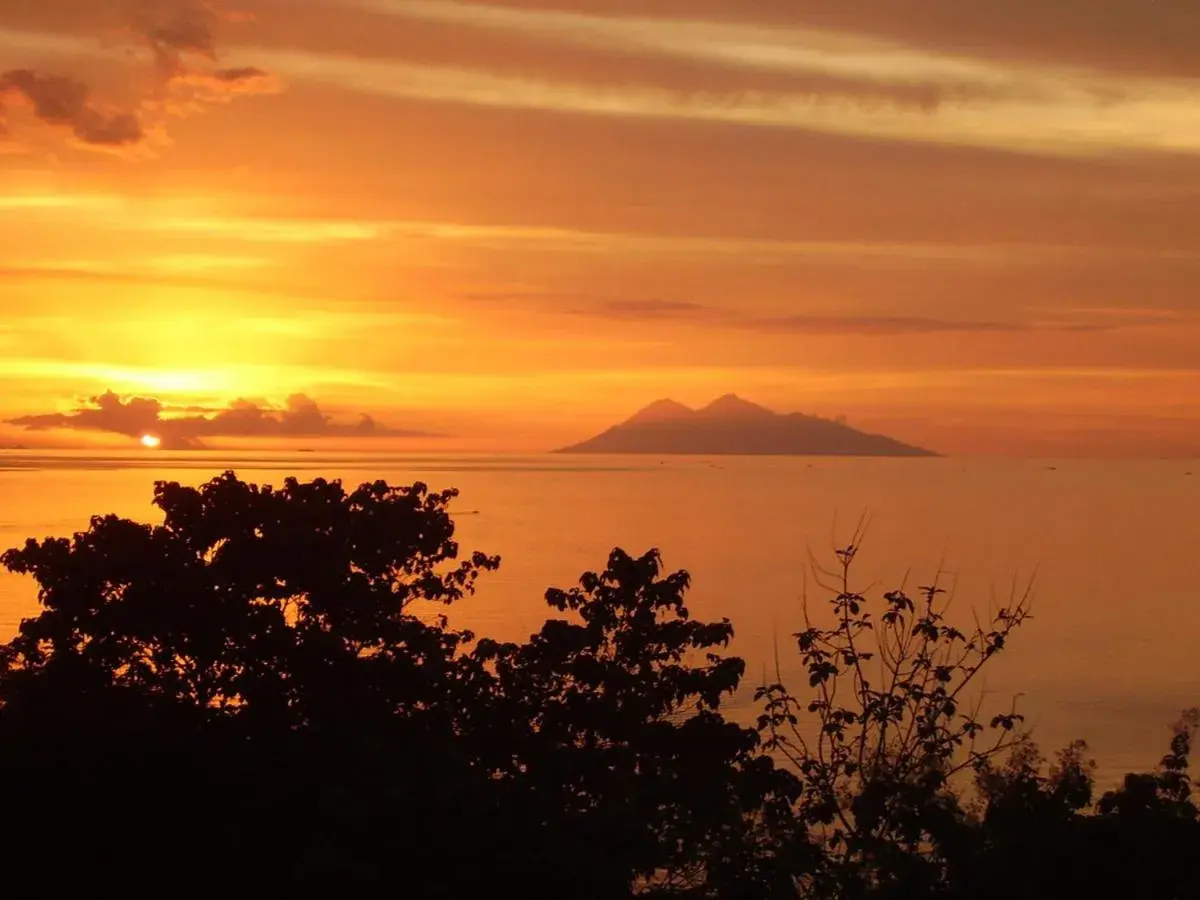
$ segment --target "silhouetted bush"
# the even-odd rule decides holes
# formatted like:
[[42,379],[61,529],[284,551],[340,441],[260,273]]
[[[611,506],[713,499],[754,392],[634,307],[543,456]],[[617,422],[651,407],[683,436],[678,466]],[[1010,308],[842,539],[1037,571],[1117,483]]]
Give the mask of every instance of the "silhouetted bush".
[[1014,706],[986,715],[968,689],[1029,617],[1029,593],[1016,594],[987,618],[961,630],[948,619],[950,601],[937,583],[917,588],[917,597],[895,589],[872,601],[852,587],[852,571],[862,531],[836,553],[838,564],[832,571],[813,561],[817,583],[831,598],[821,625],[804,602],[804,629],[793,636],[808,677],[808,699],[799,699],[781,682],[759,688],[764,747],[797,775],[802,789],[793,808],[799,829],[818,849],[805,867],[792,869],[800,896],[819,898],[1051,898],[1112,895],[1153,898],[1200,897],[1200,826],[1186,769],[1199,714],[1187,712],[1157,772],[1127,776],[1123,787],[1094,803],[1094,767],[1081,740],[1063,750],[1049,772]]
[[1048,773],[1012,710],[986,720],[968,704],[967,688],[1028,614],[1022,597],[970,632],[951,626],[939,588],[885,594],[878,609],[849,586],[855,545],[843,551],[827,625],[809,623],[795,636],[813,695],[800,701],[781,683],[763,686],[758,729],[724,719],[720,703],[740,685],[744,662],[721,652],[734,633],[729,622],[693,622],[685,605],[687,573],[663,574],[656,550],[636,559],[615,549],[605,569],[545,598],[556,616],[523,643],[501,643],[452,627],[440,607],[460,601],[500,560],[477,552],[462,560],[447,505],[457,494],[374,482],[348,493],[338,481],[256,488],[228,473],[196,489],[160,482],[154,494],[165,521],[154,527],[106,516],[72,539],[32,541],[0,558],[6,568],[35,577],[43,610],[0,649],[0,795],[10,827],[1,845],[14,887],[24,878],[61,889],[336,891],[386,890],[409,897],[523,896],[616,898],[636,893],[694,898],[871,897],[1067,897],[1118,886],[1125,897],[1197,897],[1200,833],[1186,768],[1197,719],[1187,718],[1157,772],[1132,776],[1097,802],[1083,744],[1068,748]]

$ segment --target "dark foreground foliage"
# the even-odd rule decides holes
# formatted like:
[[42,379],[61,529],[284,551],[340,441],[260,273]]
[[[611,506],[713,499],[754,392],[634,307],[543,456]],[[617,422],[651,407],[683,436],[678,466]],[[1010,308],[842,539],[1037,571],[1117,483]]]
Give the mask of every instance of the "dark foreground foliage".
[[830,606],[794,637],[810,680],[803,700],[782,684],[763,685],[757,729],[729,722],[720,705],[740,684],[744,663],[721,652],[733,634],[730,622],[694,622],[684,603],[687,573],[663,574],[656,551],[636,559],[616,549],[603,572],[585,574],[576,588],[546,594],[554,617],[524,643],[500,643],[455,629],[442,614],[500,560],[460,554],[447,508],[455,493],[373,483],[348,493],[339,482],[289,480],[279,489],[249,485],[229,473],[197,489],[159,483],[154,496],[165,521],[155,528],[108,516],[73,538],[29,542],[0,561],[38,580],[43,611],[0,649],[0,795],[8,827],[0,844],[10,885],[142,892],[378,891],[414,898],[495,896],[616,899],[639,893],[677,897],[976,898],[1106,896],[1177,898],[1200,896],[1200,826],[1186,768],[1197,721],[1186,717],[1160,767],[1097,799],[1083,745],[1069,747],[1047,771],[1013,710],[987,717],[967,702],[974,677],[1028,615],[1021,598],[969,632],[953,627],[937,586],[872,602],[849,587],[854,546],[842,551]]

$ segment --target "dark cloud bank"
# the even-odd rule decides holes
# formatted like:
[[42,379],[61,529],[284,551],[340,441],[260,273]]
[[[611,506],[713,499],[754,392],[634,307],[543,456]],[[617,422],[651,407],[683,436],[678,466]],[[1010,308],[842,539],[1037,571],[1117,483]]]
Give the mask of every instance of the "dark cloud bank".
[[10,133],[6,108],[15,102],[26,107],[37,120],[68,132],[81,147],[102,150],[122,150],[142,144],[150,133],[144,118],[149,110],[181,116],[206,104],[224,102],[236,95],[272,89],[274,82],[266,72],[254,67],[219,68],[216,26],[221,21],[239,19],[214,0],[147,0],[121,6],[133,42],[150,50],[158,79],[153,94],[142,99],[139,109],[112,111],[95,100],[91,86],[68,75],[18,68],[0,72],[0,139]]
[[185,415],[168,415],[172,411],[158,399],[135,397],[125,399],[110,391],[89,400],[87,405],[72,412],[26,416],[10,420],[6,423],[34,431],[71,430],[95,431],[123,435],[135,440],[149,434],[161,437],[164,447],[178,449],[199,449],[204,438],[262,437],[293,438],[346,437],[372,438],[391,437],[430,437],[424,432],[392,429],[364,414],[353,424],[339,423],[323,412],[315,401],[303,394],[292,395],[281,409],[245,400],[237,400],[227,408],[218,410],[181,410]]

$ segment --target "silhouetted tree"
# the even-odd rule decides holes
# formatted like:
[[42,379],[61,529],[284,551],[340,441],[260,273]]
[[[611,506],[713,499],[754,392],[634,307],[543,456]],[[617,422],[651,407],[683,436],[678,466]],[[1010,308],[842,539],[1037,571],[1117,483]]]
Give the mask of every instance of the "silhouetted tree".
[[978,775],[979,803],[970,841],[954,866],[948,896],[989,900],[1018,896],[1042,900],[1070,896],[1118,896],[1158,900],[1200,896],[1200,825],[1187,771],[1198,719],[1192,710],[1178,723],[1170,749],[1154,772],[1126,775],[1123,785],[1094,803],[1094,764],[1085,759],[1086,745],[1078,741],[1059,754],[1058,763],[1043,775],[1041,760],[1032,744],[1021,744],[1004,766],[984,765]]
[[[471,591],[479,573],[496,567],[499,560],[478,553],[460,563],[447,504],[456,494],[374,483],[347,493],[338,482],[288,480],[280,490],[244,484],[230,473],[197,490],[160,482],[154,494],[165,521],[155,528],[112,517],[96,518],[75,538],[33,542],[2,557],[7,568],[36,577],[43,613],[23,623],[17,636],[0,650],[0,747],[7,775],[34,807],[72,798],[80,808],[47,824],[96,876],[132,877],[148,865],[186,872],[213,858],[277,883],[320,876],[371,880],[458,817],[470,822],[487,805],[457,802],[480,782],[454,739],[460,714],[480,702],[477,667],[458,650],[472,636],[412,613],[416,604],[449,604]],[[145,823],[133,832],[117,827],[122,820]]]
[[803,702],[781,683],[763,685],[757,729],[726,721],[720,705],[739,686],[745,664],[723,652],[734,633],[730,622],[693,622],[686,607],[687,573],[664,574],[657,550],[636,558],[615,549],[604,570],[545,596],[555,616],[525,642],[499,643],[451,626],[444,607],[464,598],[500,560],[477,552],[461,560],[448,507],[457,494],[376,482],[348,491],[336,480],[257,488],[228,473],[196,489],[162,482],[154,490],[161,526],[100,516],[74,538],[33,541],[0,557],[4,567],[36,578],[42,608],[0,652],[0,795],[10,827],[0,847],[10,887],[49,883],[61,890],[145,887],[161,891],[390,891],[415,898],[521,895],[606,900],[640,894],[678,898],[990,900],[1104,895],[1170,900],[1200,896],[1200,822],[1187,768],[1200,714],[1185,715],[1160,766],[1095,799],[1094,768],[1081,741],[1066,748],[1048,770],[1013,710],[984,719],[968,697],[978,674],[1028,617],[1028,597],[1016,597],[984,623],[962,632],[947,621],[947,599],[938,585],[885,594],[878,608],[850,586],[858,539],[838,554],[828,614],[795,635],[813,695]]
[[722,878],[752,884],[746,861],[771,853],[761,810],[769,800],[786,813],[788,784],[756,750],[757,734],[724,721],[716,708],[741,677],[742,662],[712,652],[732,635],[731,625],[690,622],[683,600],[687,575],[660,578],[656,553],[635,561],[617,550],[605,573],[584,575],[582,590],[549,592],[549,603],[577,621],[551,621],[526,644],[473,643],[433,607],[460,600],[499,559],[477,553],[462,562],[447,507],[456,493],[373,483],[348,493],[339,482],[287,480],[280,489],[248,485],[229,473],[197,489],[160,482],[154,492],[164,523],[154,527],[106,516],[73,538],[33,541],[1,558],[8,569],[36,577],[42,610],[0,652],[0,760],[8,805],[30,816],[26,841],[0,845],[0,850],[65,859],[89,884],[114,884],[130,878],[189,873],[190,884],[255,881],[272,887],[397,885],[412,896],[456,896],[518,886],[526,896],[618,897],[650,882],[711,892]]
[[744,669],[744,661],[712,652],[733,637],[730,622],[704,623],[690,620],[683,600],[690,578],[681,571],[660,578],[661,559],[655,550],[636,560],[617,549],[604,573],[585,573],[576,589],[548,591],[547,600],[556,611],[577,613],[577,621],[551,620],[525,645],[482,642],[476,655],[494,666],[499,679],[499,711],[529,738],[505,743],[526,748],[508,770],[530,779],[556,816],[563,817],[626,886],[631,872],[643,889],[716,897],[777,896],[792,884],[772,858],[772,833],[791,824],[790,807],[797,793],[796,783],[759,752],[757,732],[726,721],[717,711],[723,696],[736,691]]

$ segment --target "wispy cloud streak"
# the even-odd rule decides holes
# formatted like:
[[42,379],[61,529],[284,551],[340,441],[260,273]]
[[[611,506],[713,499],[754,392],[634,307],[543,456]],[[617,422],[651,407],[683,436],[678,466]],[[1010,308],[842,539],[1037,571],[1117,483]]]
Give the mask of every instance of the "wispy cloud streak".
[[[255,244],[319,244],[420,241],[485,249],[543,251],[589,255],[652,256],[657,258],[734,256],[745,265],[800,259],[881,264],[906,263],[1014,267],[1094,259],[1139,261],[1200,259],[1200,250],[1189,252],[1168,248],[1040,243],[1016,241],[956,242],[761,239],[732,236],[677,235],[574,229],[516,224],[492,225],[437,220],[284,218],[214,213],[204,200],[190,197],[142,199],[117,194],[65,193],[0,193],[0,218],[18,215],[23,223],[61,221],[119,231],[187,235]],[[219,257],[193,253],[191,263],[215,266]],[[189,261],[187,256],[175,259],[177,269]]]
[[462,3],[451,0],[351,0],[360,8],[398,17],[520,34],[551,41],[623,52],[638,51],[698,61],[774,71],[843,77],[884,84],[952,84],[995,90],[1015,85],[1018,72],[996,63],[931,52],[873,38],[811,29],[697,20],[625,17],[536,9],[518,9],[494,4]]
[[[237,57],[255,60],[255,66],[217,67],[210,45],[185,31],[142,29],[150,58],[179,94],[165,107],[179,112],[247,91],[276,88],[266,70],[287,78],[400,99],[593,116],[723,123],[732,126],[810,131],[859,138],[993,149],[1040,155],[1072,157],[1143,151],[1200,154],[1200,81],[1184,78],[1132,76],[1075,67],[967,57],[852,34],[689,20],[629,18],[421,0],[357,0],[360,7],[413,20],[438,22],[598,50],[650,55],[721,67],[795,75],[795,89],[672,90],[652,81],[622,80],[607,84],[581,83],[569,73],[517,76],[489,70],[486,63],[465,56],[461,65],[433,65],[398,59],[342,56],[302,48],[228,47]],[[0,31],[0,45],[34,48],[64,57],[75,53],[110,59],[113,49],[51,34]],[[182,66],[190,58],[204,65]]]
[[[266,64],[292,76],[364,92],[427,101],[593,115],[717,122],[733,125],[806,130],[864,138],[986,148],[1036,154],[1073,156],[1147,150],[1200,153],[1200,82],[1178,78],[1131,77],[1075,67],[973,58],[850,34],[691,20],[632,18],[425,0],[355,0],[359,7],[409,20],[444,23],[461,29],[481,29],[568,46],[673,58],[692,63],[795,75],[796,89],[705,91],[670,90],[650,82],[615,82],[607,86],[578,83],[569,74],[517,77],[488,70],[487,63],[464,60],[462,66],[434,66],[392,59],[354,59],[296,50],[254,50]],[[821,78],[841,81],[819,88]]]
[[1198,319],[1154,310],[1114,311],[1076,310],[1053,316],[1026,317],[1014,319],[975,319],[877,313],[813,314],[798,313],[758,314],[686,301],[647,300],[607,300],[565,308],[564,312],[606,319],[654,324],[672,323],[741,330],[777,335],[890,337],[947,334],[994,334],[1025,335],[1035,333],[1074,333],[1114,331],[1132,328],[1171,327],[1197,323]]

